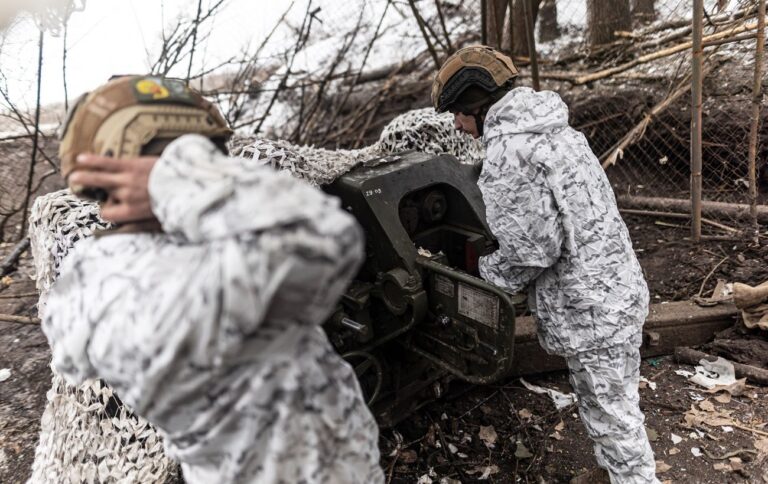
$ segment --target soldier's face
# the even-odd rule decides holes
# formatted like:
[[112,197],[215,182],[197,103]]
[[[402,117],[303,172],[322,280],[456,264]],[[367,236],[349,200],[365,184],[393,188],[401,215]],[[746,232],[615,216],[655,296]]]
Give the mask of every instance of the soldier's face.
[[466,133],[470,135],[474,138],[479,138],[479,133],[478,128],[476,123],[476,119],[474,116],[456,112],[454,115],[454,126],[456,130]]

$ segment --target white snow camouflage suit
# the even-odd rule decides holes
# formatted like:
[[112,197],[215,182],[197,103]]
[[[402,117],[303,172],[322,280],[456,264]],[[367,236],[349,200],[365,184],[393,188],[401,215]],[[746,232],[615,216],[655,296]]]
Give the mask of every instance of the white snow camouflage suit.
[[330,483],[384,482],[379,464],[378,427],[363,400],[354,372],[337,354],[318,325],[326,319],[363,258],[362,233],[353,218],[338,207],[338,201],[290,176],[245,159],[223,156],[207,138],[189,134],[170,144],[151,172],[149,187],[153,208],[166,233],[112,234],[80,241],[63,261],[61,272],[50,293],[43,316],[43,328],[51,344],[54,366],[73,382],[96,377],[106,380],[127,404],[158,427],[164,435],[168,455],[181,462],[185,480],[191,483],[229,482]]
[[484,199],[489,226],[499,242],[499,251],[480,259],[480,272],[485,279],[511,292],[519,292],[529,286],[529,302],[537,320],[540,343],[547,352],[566,357],[573,386],[579,397],[581,417],[593,442],[598,464],[608,470],[613,483],[656,482],[654,457],[645,432],[638,394],[641,330],[648,311],[648,291],[626,227],[620,216],[611,187],[604,172],[583,135],[568,126],[568,108],[556,93],[521,87],[513,90],[491,107],[484,123],[483,141],[486,148],[486,159],[478,182]]

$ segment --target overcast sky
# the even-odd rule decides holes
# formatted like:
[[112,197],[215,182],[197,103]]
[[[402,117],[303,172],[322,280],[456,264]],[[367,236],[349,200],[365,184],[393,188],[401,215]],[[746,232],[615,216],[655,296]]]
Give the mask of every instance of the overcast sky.
[[[161,26],[170,24],[181,12],[194,17],[198,0],[88,0],[85,11],[73,14],[70,21],[68,35],[67,80],[70,99],[103,83],[113,74],[146,73],[149,64],[147,52],[157,53]],[[197,61],[211,66],[239,52],[250,43],[255,46],[265,37],[292,2],[285,0],[228,0],[225,8],[215,17],[213,33],[208,42],[195,55]],[[23,20],[8,32],[6,42],[0,54],[0,69],[9,82],[9,90],[13,100],[29,107],[34,106],[38,31],[32,19]],[[44,56],[42,104],[64,101],[62,77],[62,39],[46,35]],[[307,0],[296,0],[290,16],[300,21],[303,15]],[[204,6],[211,0],[203,0]]]

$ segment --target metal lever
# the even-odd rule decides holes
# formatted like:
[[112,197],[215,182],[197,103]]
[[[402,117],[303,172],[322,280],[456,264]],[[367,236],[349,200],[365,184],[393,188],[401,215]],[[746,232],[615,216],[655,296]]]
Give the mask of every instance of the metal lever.
[[347,317],[343,317],[340,322],[340,324],[362,335],[367,335],[367,326],[366,326]]

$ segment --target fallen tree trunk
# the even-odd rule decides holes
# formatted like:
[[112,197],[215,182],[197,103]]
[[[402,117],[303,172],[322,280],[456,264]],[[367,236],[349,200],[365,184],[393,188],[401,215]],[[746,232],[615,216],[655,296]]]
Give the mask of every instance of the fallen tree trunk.
[[[741,378],[746,377],[750,382],[763,385],[768,385],[768,370],[749,365],[732,362],[735,372],[737,378]],[[683,363],[693,365],[699,365],[700,360],[705,359],[709,361],[715,361],[717,357],[686,347],[679,347],[675,349],[675,360],[679,363]]]
[[[682,199],[632,196],[622,195],[616,198],[618,203],[622,208],[657,210],[679,212],[690,212],[691,208],[691,200]],[[709,217],[727,217],[732,219],[747,220],[751,220],[750,213],[750,206],[747,204],[742,204],[707,201],[702,201],[702,215]],[[757,207],[757,217],[760,222],[768,223],[768,206],[761,205]]]

